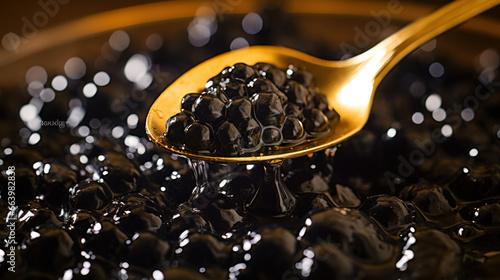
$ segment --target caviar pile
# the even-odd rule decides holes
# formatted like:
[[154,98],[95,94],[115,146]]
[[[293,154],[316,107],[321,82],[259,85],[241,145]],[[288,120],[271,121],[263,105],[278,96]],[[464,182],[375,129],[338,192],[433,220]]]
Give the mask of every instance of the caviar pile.
[[[172,80],[203,60],[227,50],[231,40],[224,34],[238,34],[241,19],[228,15],[209,44],[202,48],[190,46],[189,42],[165,36],[161,48],[147,49],[137,33],[129,33],[131,45],[122,50],[110,50],[98,57],[85,59],[86,73],[78,79],[67,79],[69,85],[50,98],[46,96],[53,80],[66,74],[61,66],[37,76],[37,83],[1,90],[0,119],[0,239],[9,241],[8,214],[8,166],[15,167],[17,218],[15,225],[16,274],[7,270],[10,250],[2,245],[0,249],[0,279],[377,279],[496,279],[500,273],[500,146],[500,99],[498,66],[487,69],[480,65],[473,69],[458,67],[455,61],[438,55],[439,47],[433,52],[419,51],[403,61],[384,81],[375,97],[371,116],[364,129],[337,148],[284,161],[281,172],[284,184],[297,198],[294,211],[281,218],[255,214],[245,208],[264,178],[263,165],[232,165],[210,164],[208,172],[209,184],[219,192],[203,196],[191,205],[187,202],[196,183],[188,161],[157,148],[148,140],[144,130],[146,113],[157,96]],[[275,21],[283,13],[262,14],[264,22],[274,22],[254,37],[270,44],[285,45],[319,56],[342,55],[337,49],[307,40],[307,34],[294,26],[294,21]],[[152,80],[130,79],[125,69],[143,62]],[[27,120],[33,107],[42,121],[70,121],[64,125],[35,127]],[[429,70],[436,61],[445,69],[441,76]],[[97,85],[95,96],[83,90],[88,83]],[[498,51],[486,48],[480,55],[498,56]],[[103,71],[109,74],[109,79],[97,79]],[[34,91],[39,82],[47,91]],[[110,49],[107,41],[102,49]]]
[[329,107],[326,97],[315,87],[312,73],[300,67],[291,66],[285,70],[280,69],[270,64],[260,63],[250,66],[243,63],[239,63],[226,68],[206,83],[205,90],[201,93],[190,93],[184,96],[181,102],[181,112],[169,118],[166,124],[165,138],[168,142],[178,145],[184,145],[192,151],[220,155],[237,155],[250,152],[256,152],[263,146],[278,146],[282,144],[295,143],[305,140],[307,136],[313,137],[328,133],[339,120],[339,114]]

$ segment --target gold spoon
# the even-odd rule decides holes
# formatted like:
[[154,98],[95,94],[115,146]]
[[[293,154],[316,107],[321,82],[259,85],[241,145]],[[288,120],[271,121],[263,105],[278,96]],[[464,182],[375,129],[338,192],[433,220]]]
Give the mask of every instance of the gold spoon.
[[[222,162],[243,164],[248,163],[280,161],[284,159],[302,156],[327,148],[342,142],[362,129],[368,119],[375,90],[384,77],[401,59],[420,46],[435,37],[479,14],[499,4],[500,0],[457,0],[414,22],[395,33],[364,53],[343,61],[329,61],[316,58],[292,49],[274,46],[254,46],[221,54],[198,65],[187,72],[170,85],[158,98],[149,111],[146,122],[146,132],[154,143],[173,153],[179,154],[189,158],[215,162]],[[340,121],[329,136],[314,138],[295,146],[284,146],[277,149],[264,149],[257,155],[245,156],[216,156],[196,154],[165,142],[163,136],[167,119],[180,111],[180,101],[186,93],[201,92],[207,80],[218,73],[224,68],[239,62],[243,62],[250,65],[260,62],[266,62],[285,69],[290,64],[304,67],[314,74],[316,83],[321,92],[327,95],[329,104],[340,114]]]

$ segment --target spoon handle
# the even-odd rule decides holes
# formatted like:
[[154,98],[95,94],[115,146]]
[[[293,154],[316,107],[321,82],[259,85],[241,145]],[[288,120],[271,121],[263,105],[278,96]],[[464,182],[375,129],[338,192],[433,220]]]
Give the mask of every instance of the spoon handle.
[[499,4],[500,0],[456,0],[436,11],[413,22],[384,40],[365,53],[367,55],[372,57],[376,54],[385,53],[382,65],[376,77],[376,82],[380,82],[385,75],[403,58],[417,48],[433,38],[441,34],[483,12]]

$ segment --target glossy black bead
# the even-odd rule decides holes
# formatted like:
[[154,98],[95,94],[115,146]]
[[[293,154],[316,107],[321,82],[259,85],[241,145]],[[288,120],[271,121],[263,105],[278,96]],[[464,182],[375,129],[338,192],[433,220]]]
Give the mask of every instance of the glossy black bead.
[[269,93],[271,92],[276,93],[280,90],[272,83],[272,81],[259,77],[258,77],[249,82],[247,86],[249,95],[252,95],[256,93],[265,92]]
[[[168,154],[164,154],[158,158],[156,167],[149,170],[152,172],[146,175],[152,186],[159,185],[165,188],[163,192],[168,199],[177,205],[188,200],[195,185],[193,172],[189,167],[187,161],[182,158],[177,158]],[[156,187],[160,188],[161,191],[161,187]]]
[[445,215],[451,215],[456,212],[457,202],[446,187],[430,184],[416,184],[404,188],[399,195],[402,199],[411,201],[416,207],[426,215],[435,217]]
[[140,173],[134,162],[130,160],[127,156],[122,153],[114,152],[108,152],[97,157],[97,164],[99,167],[100,176],[108,185],[112,192],[116,195],[123,195],[134,191],[137,187]]
[[[265,228],[255,235],[252,239],[251,235],[243,241],[243,247],[247,246],[248,252],[252,256],[250,260],[246,262],[247,266],[245,270],[242,271],[242,279],[262,279],[268,277],[271,279],[280,279],[284,275],[287,268],[293,266],[293,258],[295,255],[297,248],[297,241],[294,235],[286,229],[279,227],[274,228]],[[258,243],[254,241],[258,239]],[[251,243],[251,247],[247,245]]]
[[281,126],[284,120],[285,116],[282,103],[278,96],[274,93],[258,93],[253,95],[251,100],[253,104],[256,117],[263,126]]
[[184,131],[187,126],[194,122],[192,116],[185,113],[179,113],[167,119],[165,137],[170,143],[182,145],[185,141],[185,135]]
[[500,184],[500,166],[496,164],[495,165],[483,164],[477,166],[467,168],[468,172],[464,173],[462,166],[458,167],[454,173],[455,175],[449,185],[450,190],[459,198],[466,201],[471,201],[483,199],[496,196],[496,197],[500,196],[500,188],[498,187]]
[[224,92],[229,98],[234,99],[247,96],[247,88],[245,83],[234,80],[230,80],[222,85]]
[[313,97],[314,106],[315,108],[324,112],[328,111],[329,107],[328,101],[326,96],[322,94],[314,94]]
[[308,98],[308,91],[306,87],[305,87],[301,84],[295,81],[289,81],[287,85],[284,90],[285,93],[288,98],[288,101],[302,108],[306,107],[308,103],[307,96]]
[[264,62],[259,62],[252,66],[260,72],[265,72],[275,67],[272,64]]
[[216,133],[217,143],[217,148],[220,153],[227,155],[235,155],[241,151],[241,138],[242,138],[241,134],[235,126],[235,125],[229,122],[225,122],[221,124]]
[[231,78],[237,80],[244,82],[248,82],[258,76],[258,74],[256,70],[252,67],[243,63],[238,63],[234,65],[228,70],[228,71]]
[[[54,212],[48,208],[46,204],[41,201],[31,201],[26,204],[20,207],[19,214],[18,222],[16,232],[24,235],[28,235],[31,230],[42,227],[53,228],[61,227],[62,223],[58,218]],[[8,204],[5,204],[5,209],[8,209]]]
[[223,76],[220,74],[218,75],[213,77],[209,79],[205,85],[205,89],[208,89],[218,85],[225,80]]
[[170,220],[169,219],[170,229],[168,236],[171,238],[178,238],[180,234],[187,230],[191,229],[197,231],[212,231],[212,225],[201,216],[193,211],[189,210],[184,210],[172,216]]
[[200,95],[199,93],[188,93],[190,94],[186,94],[181,101],[181,111],[185,111],[192,112],[192,107],[194,103],[196,100]]
[[414,207],[410,206],[400,199],[396,197],[386,196],[376,196],[366,199],[360,209],[362,211],[373,219],[386,230],[397,234],[400,231],[410,226],[414,221]]
[[28,235],[27,246],[23,252],[24,260],[31,269],[46,272],[58,274],[60,273],[72,265],[76,259],[75,254],[75,243],[67,231],[60,228],[50,229],[52,228],[41,228],[34,231]]
[[462,264],[462,254],[459,244],[446,233],[435,229],[417,228],[416,231],[412,236],[415,243],[411,248],[413,258],[408,262],[407,269],[401,272],[403,279],[447,279],[456,277],[461,274],[463,269]]
[[231,101],[228,108],[227,109],[227,113],[226,115],[227,119],[234,123],[241,123],[241,122],[249,120],[252,116],[252,104],[248,99],[244,98],[240,98]]
[[211,95],[201,95],[195,102],[193,106],[193,114],[197,120],[202,120],[208,123],[214,123],[217,121],[222,119],[225,115],[225,106],[224,102],[220,99]]
[[324,112],[325,115],[328,119],[332,127],[338,126],[337,125],[340,121],[340,116],[338,112],[333,109],[330,109]]
[[296,105],[289,102],[285,105],[285,113],[287,117],[294,117],[302,121],[304,118],[302,111],[302,109],[297,105]]
[[193,233],[186,236],[182,236],[179,238],[183,245],[179,251],[178,249],[180,262],[202,267],[227,266],[228,258],[230,250],[230,247],[218,240],[212,235],[207,233],[203,234],[197,233]]
[[312,86],[314,81],[314,77],[313,74],[304,68],[299,66],[292,66],[286,70],[287,78],[291,80],[296,81],[298,82],[306,87]]
[[265,146],[275,146],[280,145],[283,139],[283,136],[281,132],[278,128],[274,127],[266,127],[262,132],[262,140]]
[[205,200],[200,204],[199,202],[193,203],[193,207],[201,208],[201,213],[204,218],[211,223],[214,229],[219,232],[225,232],[232,228],[236,227],[243,221],[243,217],[240,215],[236,209],[236,204],[234,203],[223,194],[220,194],[214,197],[210,197]]
[[306,109],[303,113],[305,118],[303,123],[305,128],[307,132],[312,134],[324,132],[328,130],[328,119],[324,114],[323,112],[317,109]]
[[194,151],[211,151],[213,147],[214,141],[214,137],[212,128],[209,125],[197,122],[195,122],[187,127],[185,131],[186,137],[186,142],[185,140],[186,147]]
[[260,93],[274,93],[278,96],[282,103],[285,103],[287,100],[287,96],[277,88],[275,84],[272,83],[272,81],[262,78],[259,77],[254,79],[250,82],[249,82],[247,86],[248,88],[248,93],[251,97],[253,94]]
[[[36,174],[40,176],[39,186],[39,195],[44,196],[44,201],[50,205],[54,209],[60,210],[63,206],[62,202],[67,198],[69,189],[77,183],[77,177],[76,173],[68,167],[60,163],[51,161],[44,161],[36,164],[39,168],[36,169]],[[29,180],[29,173],[27,178],[20,178]]]
[[233,67],[229,66],[227,66],[219,73],[218,77],[220,78],[221,82],[221,83],[227,81],[231,76],[231,72]]
[[283,136],[284,140],[294,140],[301,139],[304,135],[305,131],[302,122],[296,118],[292,117],[287,117],[284,123],[281,131],[282,131]]
[[94,181],[87,179],[78,184],[70,190],[70,195],[69,199],[71,207],[75,209],[94,210],[100,210],[104,208],[111,202],[113,198],[113,194],[106,183]]
[[262,129],[260,125],[255,119],[251,118],[243,123],[240,127],[240,132],[242,136],[242,141],[241,139],[242,146],[243,148],[250,149],[258,148],[260,144],[261,139],[261,135]]
[[136,237],[132,241],[129,247],[128,261],[132,265],[144,268],[151,269],[157,268],[166,262],[170,250],[170,246],[168,242],[162,240],[153,234],[149,232],[142,232]]
[[235,173],[237,174],[230,174],[229,176],[225,174],[224,179],[219,186],[220,191],[231,201],[236,204],[241,208],[247,203],[249,202],[255,192],[256,188],[253,178],[248,175]]
[[95,223],[91,230],[88,231],[89,235],[86,239],[85,246],[85,250],[91,251],[95,253],[111,260],[118,260],[122,258],[123,254],[126,250],[125,243],[128,239],[128,238],[117,226],[110,222],[105,221]]
[[287,78],[285,72],[283,70],[273,66],[274,65],[263,63],[262,66],[260,62],[254,66],[259,70],[259,71],[262,77],[263,77],[269,80],[279,88],[283,87],[285,83]]
[[77,210],[71,215],[65,225],[68,230],[75,231],[81,235],[84,235],[91,231],[96,222],[98,222],[99,216],[97,212],[85,210]]
[[[298,261],[298,265],[294,267],[295,274],[292,274],[299,279],[304,274],[309,276],[308,279],[323,279],[326,277],[330,279],[360,279],[364,278],[361,275],[363,270],[352,259],[339,249],[338,245],[333,243],[322,242],[304,249],[301,255],[302,258]],[[312,259],[315,268],[309,268],[303,265],[310,263]],[[377,276],[385,274],[380,270]]]
[[131,236],[135,233],[142,231],[159,232],[165,224],[163,210],[151,199],[141,194],[135,193],[123,196],[119,200],[115,199],[109,207],[105,209],[105,215],[112,217],[122,230]]
[[500,227],[500,203],[499,203],[492,200],[487,202],[473,203],[461,209],[460,212],[461,216],[466,220],[481,226],[485,228],[496,228]]
[[304,245],[317,244],[325,242],[331,244],[337,245],[343,253],[373,263],[380,263],[385,261],[392,257],[393,252],[392,245],[386,240],[378,227],[371,222],[369,218],[357,210],[341,208],[332,208],[311,215],[307,220],[303,230],[305,233],[301,241]]
[[217,85],[203,91],[201,95],[206,95],[214,97],[219,99],[226,105],[229,103],[230,99],[227,95],[225,91],[225,87],[222,85]]

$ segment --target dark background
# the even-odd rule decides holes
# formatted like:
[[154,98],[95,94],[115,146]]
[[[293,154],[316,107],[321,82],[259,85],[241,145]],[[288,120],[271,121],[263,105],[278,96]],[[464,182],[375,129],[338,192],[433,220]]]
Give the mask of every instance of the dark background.
[[[57,3],[59,7],[59,11],[54,16],[49,18],[48,23],[40,29],[44,29],[52,27],[61,23],[99,12],[107,11],[118,8],[131,6],[160,1],[156,0],[26,0],[0,0],[0,38],[10,31],[19,35],[24,24],[23,17],[32,21],[35,14],[43,9],[38,3]],[[450,0],[414,1],[412,2],[428,2],[434,5],[447,3]],[[209,0],[206,2],[217,1],[222,0]],[[246,1],[256,1],[254,0],[243,0]],[[383,2],[388,0],[379,0]],[[400,0],[403,2],[408,0]]]
[[[56,6],[57,11],[50,15],[43,26],[36,28],[38,32],[46,30],[58,25],[90,15],[120,8],[162,1],[158,0],[29,0],[25,1],[13,0],[0,0],[0,54],[4,49],[2,40],[7,33],[12,32],[23,38],[23,27],[24,29],[27,21],[32,23],[37,19],[36,15],[44,14],[47,15],[42,6],[45,5],[52,9]],[[399,0],[403,5],[405,1],[417,4],[422,3],[426,3],[436,7],[443,5],[450,2],[450,0]],[[500,17],[500,7],[497,7],[487,12],[488,16],[496,17]],[[268,4],[272,2],[280,3],[288,0],[241,0],[244,1],[263,1]],[[233,0],[207,0],[206,3],[227,2]],[[377,2],[387,3],[391,0],[371,0]],[[349,0],[340,0],[344,2]],[[181,0],[184,1],[192,1],[190,0]]]
[[122,7],[125,7],[160,1],[148,0],[84,0],[30,0],[26,1],[12,0],[2,0],[0,3],[0,40],[7,32],[13,32],[19,35],[25,22],[23,17],[33,23],[33,18],[36,13],[44,10],[39,3],[44,3],[50,7],[49,3],[57,3],[59,11],[49,18],[47,24],[39,28],[40,31],[57,25],[69,21],[89,15],[100,12],[111,10]]

